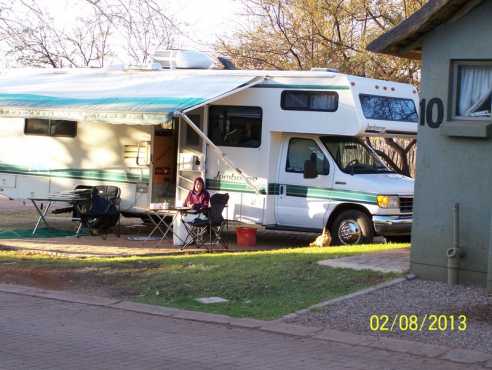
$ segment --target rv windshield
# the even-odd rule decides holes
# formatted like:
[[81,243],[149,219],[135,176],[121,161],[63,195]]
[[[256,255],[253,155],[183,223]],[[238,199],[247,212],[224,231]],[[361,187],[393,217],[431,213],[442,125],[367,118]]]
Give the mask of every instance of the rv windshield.
[[350,174],[363,174],[386,173],[394,173],[378,157],[372,149],[356,138],[350,137],[344,137],[325,136],[319,137],[341,170]]

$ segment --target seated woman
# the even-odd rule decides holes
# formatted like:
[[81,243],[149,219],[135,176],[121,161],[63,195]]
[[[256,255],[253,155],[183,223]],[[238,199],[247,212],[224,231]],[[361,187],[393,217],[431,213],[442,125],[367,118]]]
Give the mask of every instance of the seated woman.
[[208,191],[205,189],[205,185],[204,181],[201,177],[197,177],[194,181],[193,189],[189,192],[183,204],[184,207],[190,207],[197,211],[202,211],[209,208],[210,195]]

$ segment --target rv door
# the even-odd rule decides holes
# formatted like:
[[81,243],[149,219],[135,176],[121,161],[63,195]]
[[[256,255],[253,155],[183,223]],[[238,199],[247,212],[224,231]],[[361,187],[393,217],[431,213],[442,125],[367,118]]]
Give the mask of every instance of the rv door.
[[323,229],[324,218],[327,212],[329,200],[325,195],[325,190],[332,187],[334,167],[330,160],[330,156],[325,151],[316,138],[310,137],[293,135],[285,139],[279,164],[278,183],[279,192],[276,201],[276,220],[278,225],[310,229]]

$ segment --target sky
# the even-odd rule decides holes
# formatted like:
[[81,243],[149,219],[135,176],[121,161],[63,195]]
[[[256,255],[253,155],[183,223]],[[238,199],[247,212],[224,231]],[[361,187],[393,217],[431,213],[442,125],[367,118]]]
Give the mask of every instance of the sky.
[[[170,13],[180,26],[182,34],[177,41],[180,48],[207,51],[213,50],[211,46],[217,39],[218,36],[224,36],[233,32],[238,23],[240,13],[242,8],[240,0],[160,0],[164,9],[169,9]],[[74,4],[83,4],[82,0],[38,0],[53,17],[55,22],[60,25],[67,25],[78,16],[83,16],[84,9],[88,11],[91,9],[86,6],[74,6]],[[0,67],[9,66],[13,62],[9,62],[7,57],[2,58],[3,50],[0,49]],[[123,62],[116,59],[114,63]]]
[[222,36],[231,32],[236,25],[241,11],[241,6],[238,0],[189,0],[185,1],[179,0],[168,0],[172,13],[175,14],[179,22],[186,24],[184,31],[190,35],[192,39],[183,40],[185,48],[193,48],[194,45],[204,47],[216,40],[217,36]]
[[[190,37],[182,36],[179,41],[183,48],[199,49],[203,49],[216,40],[217,36],[221,36],[233,30],[237,22],[241,9],[240,0],[159,0],[164,9],[169,9],[170,13],[177,21],[181,25],[182,33]],[[71,18],[75,17],[80,14],[81,8],[74,7],[73,5],[76,0],[57,0],[55,1],[47,1],[46,3],[50,11],[58,22],[69,22]]]

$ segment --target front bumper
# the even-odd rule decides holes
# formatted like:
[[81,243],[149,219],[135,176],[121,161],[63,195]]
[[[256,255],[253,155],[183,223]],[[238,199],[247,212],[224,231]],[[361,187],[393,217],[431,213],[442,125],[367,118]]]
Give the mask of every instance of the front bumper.
[[372,218],[375,230],[378,235],[388,236],[405,235],[410,235],[411,231],[412,220],[412,216],[388,216],[374,215]]

